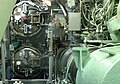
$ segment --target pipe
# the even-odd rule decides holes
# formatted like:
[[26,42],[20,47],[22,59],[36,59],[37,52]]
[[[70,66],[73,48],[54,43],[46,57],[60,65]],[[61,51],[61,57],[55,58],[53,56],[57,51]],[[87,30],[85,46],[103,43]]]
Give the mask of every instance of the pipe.
[[56,1],[57,3],[61,9],[65,17],[67,17],[68,14],[67,13],[65,9],[62,4],[59,4],[61,3],[57,0]]

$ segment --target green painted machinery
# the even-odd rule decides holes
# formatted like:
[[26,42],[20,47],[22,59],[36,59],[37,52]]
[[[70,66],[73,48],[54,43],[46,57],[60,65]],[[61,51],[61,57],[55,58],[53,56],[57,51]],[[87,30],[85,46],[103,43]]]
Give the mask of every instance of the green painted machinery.
[[109,32],[110,32],[110,35],[113,41],[118,42],[120,42],[120,1],[117,9],[117,15],[113,17],[109,20],[107,24]]
[[[120,84],[120,78],[119,80],[120,74],[120,46],[113,46],[115,47],[111,47],[99,49],[89,54],[87,51],[89,50],[87,48],[79,47],[79,48],[77,47],[73,48],[73,55],[75,59],[76,63],[76,65],[78,68],[76,79],[76,84]],[[89,62],[88,60],[86,64],[84,59],[85,59],[88,54]]]
[[[76,79],[76,84],[120,84],[120,78],[119,80],[120,76],[120,47],[119,45],[117,46],[107,47],[98,49],[90,53],[89,50],[91,50],[91,48],[85,47],[74,47],[73,50],[73,54],[77,68],[78,68]],[[119,43],[120,39],[120,2],[117,9],[117,15],[111,18],[107,23],[108,30],[110,33],[111,38],[113,42],[115,42]]]

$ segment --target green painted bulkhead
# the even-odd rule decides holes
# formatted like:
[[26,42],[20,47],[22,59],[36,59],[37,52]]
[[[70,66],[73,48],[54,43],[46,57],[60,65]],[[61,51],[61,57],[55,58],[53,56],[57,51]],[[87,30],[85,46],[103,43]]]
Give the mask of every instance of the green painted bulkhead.
[[13,8],[15,4],[16,0],[0,0],[0,40],[1,40],[5,30],[8,23],[8,21],[12,12]]

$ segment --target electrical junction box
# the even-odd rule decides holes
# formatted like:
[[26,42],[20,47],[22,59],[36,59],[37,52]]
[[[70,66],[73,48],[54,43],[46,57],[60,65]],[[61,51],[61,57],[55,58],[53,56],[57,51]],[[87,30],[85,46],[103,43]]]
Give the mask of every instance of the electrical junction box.
[[72,31],[80,31],[81,24],[81,20],[80,13],[70,13],[68,14],[69,16],[69,29],[67,30]]

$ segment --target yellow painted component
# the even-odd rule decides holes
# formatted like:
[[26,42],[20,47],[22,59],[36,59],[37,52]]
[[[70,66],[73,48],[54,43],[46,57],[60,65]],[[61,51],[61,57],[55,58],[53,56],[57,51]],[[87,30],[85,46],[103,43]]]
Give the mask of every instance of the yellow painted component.
[[13,8],[15,4],[15,1],[17,0],[0,0],[0,40],[1,40],[5,30],[8,23],[8,21],[12,12]]

